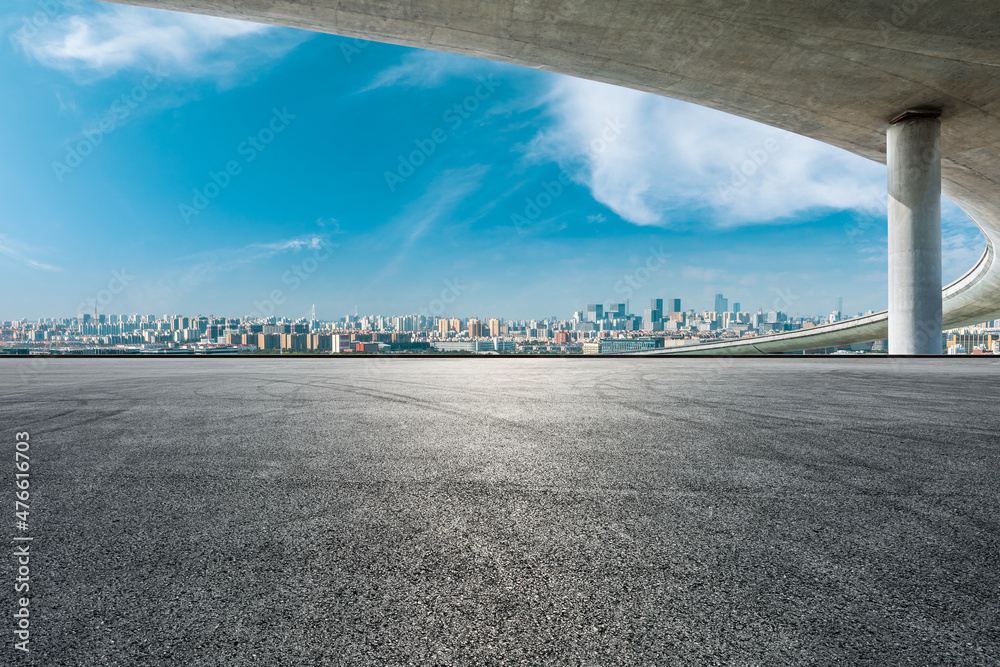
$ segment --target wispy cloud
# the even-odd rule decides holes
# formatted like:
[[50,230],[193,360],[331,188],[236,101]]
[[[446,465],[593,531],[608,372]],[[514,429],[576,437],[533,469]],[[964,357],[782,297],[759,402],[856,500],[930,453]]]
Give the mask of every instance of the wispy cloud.
[[324,229],[329,233],[334,234],[340,234],[345,233],[341,230],[340,221],[335,218],[320,218],[315,222],[318,226]]
[[62,271],[58,267],[31,259],[25,254],[33,252],[31,248],[10,239],[4,235],[0,235],[0,254],[14,259],[18,265],[37,270],[50,271]]
[[417,242],[437,225],[442,224],[451,225],[453,214],[465,199],[481,187],[484,178],[490,168],[484,165],[473,165],[468,167],[443,171],[419,198],[412,201],[388,226],[388,237],[402,239],[395,256],[388,261],[372,282],[372,286],[397,272],[412,252]]
[[[169,73],[225,78],[242,65],[280,56],[308,37],[308,33],[302,33],[249,22],[144,8],[93,5],[78,8],[76,12],[48,23],[31,39],[20,42],[24,51],[46,66],[97,78],[111,75],[123,70],[159,66]],[[237,44],[239,49],[227,49],[230,44]]]
[[209,250],[178,258],[178,262],[192,262],[197,269],[214,272],[228,272],[242,267],[248,264],[262,262],[284,253],[318,249],[329,246],[327,239],[318,235],[308,235],[269,243],[254,243],[239,247]]
[[[176,258],[173,267],[154,280],[146,280],[132,292],[136,303],[147,304],[141,308],[166,309],[176,308],[177,301],[193,293],[202,294],[232,280],[231,276],[223,277],[236,271],[250,269],[264,271],[266,267],[260,266],[277,257],[288,254],[305,259],[311,252],[321,248],[330,249],[338,247],[324,235],[311,234],[269,242],[247,244],[242,246],[211,249]],[[248,280],[252,280],[252,274],[245,274]],[[298,263],[302,259],[293,259]]]
[[555,123],[537,135],[527,148],[526,156],[530,161],[555,160],[591,192],[594,197],[626,220],[639,225],[668,226],[694,218],[722,226],[781,222],[810,209],[859,209],[885,194],[885,167],[822,143],[699,106],[604,84],[570,78],[558,80],[544,101]]
[[469,57],[430,51],[414,51],[405,55],[399,64],[387,68],[377,73],[368,85],[363,88],[361,92],[382,88],[401,87],[435,88],[446,84],[455,77],[470,76],[475,73],[481,75],[484,71],[484,61]]
[[947,284],[960,277],[973,267],[983,254],[986,244],[985,237],[959,206],[947,200],[942,200],[942,271],[944,283]]

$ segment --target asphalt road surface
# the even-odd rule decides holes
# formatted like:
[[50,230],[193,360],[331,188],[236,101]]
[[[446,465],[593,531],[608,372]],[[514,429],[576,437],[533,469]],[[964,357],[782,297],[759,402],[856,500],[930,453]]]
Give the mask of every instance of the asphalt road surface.
[[[2,558],[1,664],[73,665],[542,664],[603,665],[1000,664],[1000,363],[987,359],[797,359],[90,359],[0,360],[0,512],[5,536],[30,536],[30,654],[14,650],[16,557]],[[30,530],[14,527],[14,445],[16,432],[30,432]]]

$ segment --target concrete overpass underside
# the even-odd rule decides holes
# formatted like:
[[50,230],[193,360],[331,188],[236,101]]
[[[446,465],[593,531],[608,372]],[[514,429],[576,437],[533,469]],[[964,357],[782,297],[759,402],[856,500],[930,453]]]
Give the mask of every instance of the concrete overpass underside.
[[[909,108],[940,109],[942,191],[969,214],[987,238],[987,249],[978,264],[943,291],[943,322],[946,329],[1000,317],[1000,271],[994,254],[1000,228],[1000,14],[992,3],[979,0],[731,0],[124,0],[128,4],[253,21],[484,58],[611,83],[706,106],[826,142],[885,164],[888,122]],[[760,354],[776,353],[883,339],[889,334],[886,311],[872,316],[754,340],[660,351],[666,353]]]

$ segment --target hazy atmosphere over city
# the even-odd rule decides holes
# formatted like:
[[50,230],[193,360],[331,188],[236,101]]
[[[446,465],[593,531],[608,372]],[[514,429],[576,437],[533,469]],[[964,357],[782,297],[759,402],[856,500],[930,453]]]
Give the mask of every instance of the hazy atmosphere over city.
[[[125,284],[101,312],[248,315],[277,288],[286,297],[274,314],[286,317],[342,318],[346,313],[418,313],[439,297],[448,284],[461,286],[445,314],[458,317],[567,318],[588,303],[625,302],[637,313],[653,298],[683,297],[686,307],[709,310],[720,291],[749,311],[779,309],[801,316],[828,314],[842,295],[845,316],[886,307],[886,167],[819,142],[701,107],[609,85],[465,57],[223,19],[87,2],[13,1],[2,8],[2,88],[0,136],[0,277],[6,286],[2,318],[73,317],[118,275]],[[974,265],[985,244],[978,230],[957,206],[944,202],[944,283]],[[645,281],[633,277],[652,258],[666,257]]]

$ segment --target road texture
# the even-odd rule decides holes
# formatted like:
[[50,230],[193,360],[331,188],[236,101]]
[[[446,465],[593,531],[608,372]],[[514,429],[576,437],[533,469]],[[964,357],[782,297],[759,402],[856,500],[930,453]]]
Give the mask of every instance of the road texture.
[[13,536],[13,434],[27,430],[31,444],[31,653],[12,650],[15,558],[2,559],[2,664],[72,665],[541,664],[607,665],[998,664],[1000,658],[1000,362],[984,359],[797,358],[776,359],[0,359],[0,488],[3,534]]

